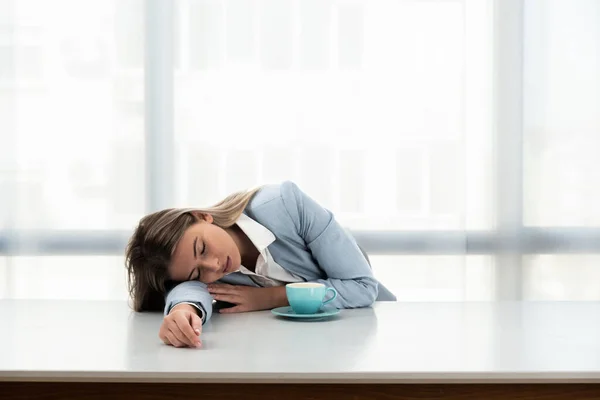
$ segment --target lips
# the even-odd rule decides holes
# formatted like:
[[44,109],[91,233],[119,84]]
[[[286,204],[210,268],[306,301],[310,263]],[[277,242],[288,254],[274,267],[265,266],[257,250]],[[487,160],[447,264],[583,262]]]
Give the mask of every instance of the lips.
[[226,274],[230,272],[231,266],[231,260],[229,256],[228,255],[224,270],[224,274]]

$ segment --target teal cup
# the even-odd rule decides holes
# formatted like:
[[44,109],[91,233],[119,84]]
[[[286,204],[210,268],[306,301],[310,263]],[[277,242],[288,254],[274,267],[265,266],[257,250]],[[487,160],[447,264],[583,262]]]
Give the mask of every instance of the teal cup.
[[[322,306],[334,300],[337,296],[337,292],[336,290],[321,283],[313,282],[305,282],[301,283],[292,283],[286,285],[286,291],[287,299],[293,311],[298,314],[313,314],[318,312]],[[324,301],[327,291],[332,291],[332,297]]]

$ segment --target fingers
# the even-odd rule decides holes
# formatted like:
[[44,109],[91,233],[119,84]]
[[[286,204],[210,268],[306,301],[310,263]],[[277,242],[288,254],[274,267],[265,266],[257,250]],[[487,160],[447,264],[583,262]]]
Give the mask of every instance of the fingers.
[[159,335],[160,339],[167,345],[171,345],[175,347],[200,347],[201,343],[199,339],[195,339],[200,343],[197,345],[190,345],[187,338],[181,332],[176,325],[173,330],[167,328],[163,329]]
[[159,330],[159,337],[164,343],[169,345],[171,344],[167,337],[167,332],[169,332],[168,328],[167,327],[167,323],[164,319]]
[[183,310],[176,310],[165,317],[159,331],[159,337],[165,344],[169,344],[178,347],[201,347],[201,341],[199,337],[202,329],[202,321],[195,311]]
[[178,314],[174,317],[175,321],[174,322],[175,326],[170,328],[171,332],[173,332],[180,341],[184,342],[191,347],[199,347],[201,344],[198,334],[195,333],[190,321],[186,315]]
[[175,347],[185,347],[186,345],[174,336],[172,332],[170,331],[165,334],[166,342],[164,339],[165,344],[172,345]]
[[225,284],[212,284],[207,287],[210,294],[232,294],[237,292],[238,291],[236,286],[229,285]]
[[220,301],[239,305],[242,302],[239,296],[228,294],[217,294],[212,296],[214,299]]
[[245,311],[243,306],[242,305],[238,305],[234,307],[226,308],[219,310],[219,313],[225,314],[234,313],[240,313]]
[[179,327],[180,326],[174,326],[170,327],[170,332],[175,338],[186,346],[195,347],[194,342],[189,340]]
[[236,285],[225,284],[219,283],[211,283],[207,285],[207,286],[209,290],[212,289],[234,289],[238,286]]
[[195,334],[198,336],[200,335],[202,328],[202,320],[198,315],[194,313],[195,314],[191,314],[190,321],[190,323]]
[[176,347],[182,347],[187,346],[186,340],[181,340],[175,332],[175,330],[178,330],[178,327],[174,325],[174,322],[167,319],[165,319],[162,324],[159,333],[159,337],[164,343],[168,345],[172,345]]
[[210,284],[208,287],[209,292],[215,300],[227,302],[235,304],[239,304],[243,301],[240,297],[240,292],[237,286],[230,285],[224,284]]

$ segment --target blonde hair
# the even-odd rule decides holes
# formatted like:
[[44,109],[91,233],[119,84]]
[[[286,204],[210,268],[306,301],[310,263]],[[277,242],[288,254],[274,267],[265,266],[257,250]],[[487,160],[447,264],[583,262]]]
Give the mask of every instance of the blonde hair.
[[214,224],[224,229],[233,226],[251,199],[261,189],[258,187],[251,190],[233,193],[211,207],[198,209],[190,208],[174,208],[166,209],[152,213],[143,217],[136,228],[128,243],[125,254],[125,263],[127,271],[128,290],[133,303],[133,309],[138,312],[145,311],[158,311],[164,308],[167,285],[170,281],[168,277],[168,267],[173,253],[177,244],[187,229],[198,221],[197,213],[212,215]]

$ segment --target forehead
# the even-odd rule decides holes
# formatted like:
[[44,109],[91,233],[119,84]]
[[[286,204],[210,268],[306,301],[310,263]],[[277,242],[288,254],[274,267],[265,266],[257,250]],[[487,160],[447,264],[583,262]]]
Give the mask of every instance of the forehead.
[[175,247],[174,254],[183,250],[184,252],[188,251],[193,250],[192,244],[195,238],[203,238],[207,223],[201,222],[197,222],[192,225],[186,229],[184,233]]

